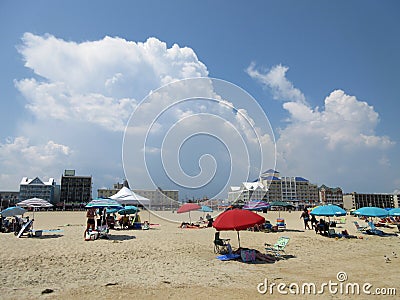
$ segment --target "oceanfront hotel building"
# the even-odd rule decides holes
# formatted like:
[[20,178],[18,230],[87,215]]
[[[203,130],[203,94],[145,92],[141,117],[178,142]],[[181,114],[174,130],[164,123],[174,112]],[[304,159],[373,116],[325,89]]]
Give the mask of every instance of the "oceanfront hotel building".
[[319,193],[318,186],[309,182],[308,180],[302,177],[281,177],[279,172],[275,170],[269,169],[261,174],[259,178],[253,182],[243,182],[241,186],[231,187],[228,193],[228,202],[242,204],[247,202],[250,200],[263,200],[267,202],[282,201],[290,203],[296,208],[300,209],[304,207],[319,205]]

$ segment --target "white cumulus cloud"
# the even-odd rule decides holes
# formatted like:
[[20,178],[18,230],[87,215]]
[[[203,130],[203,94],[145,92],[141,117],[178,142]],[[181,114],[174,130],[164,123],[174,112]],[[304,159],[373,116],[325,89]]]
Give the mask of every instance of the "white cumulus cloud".
[[18,48],[25,62],[25,66],[29,68],[40,77],[17,80],[15,84],[17,88],[27,100],[27,108],[38,118],[53,118],[80,122],[84,121],[99,125],[109,130],[122,131],[129,116],[139,101],[153,89],[176,80],[189,77],[207,76],[208,72],[204,64],[200,62],[192,49],[186,47],[182,48],[175,44],[169,49],[165,43],[155,38],[150,38],[144,43],[127,41],[120,38],[106,37],[101,40],[78,43],[66,41],[50,35],[40,36],[25,32],[22,45]]
[[42,178],[48,178],[59,174],[61,172],[53,173],[54,168],[58,168],[62,169],[62,165],[72,153],[72,151],[69,146],[57,143],[51,140],[46,143],[33,145],[29,139],[25,137],[19,136],[19,137],[7,139],[4,143],[0,143],[0,164],[2,167],[2,184],[5,186],[16,186],[15,180],[20,180],[23,176],[32,177],[38,176]]
[[306,103],[305,97],[301,91],[293,86],[293,85],[286,77],[286,73],[289,68],[285,66],[279,65],[273,67],[267,72],[262,72],[256,69],[256,65],[252,62],[249,67],[245,71],[253,78],[260,82],[261,84],[270,89],[275,99],[281,99],[285,101],[290,101]]
[[[349,188],[363,180],[374,182],[378,188],[380,182],[376,172],[385,172],[390,165],[390,158],[384,153],[396,143],[387,136],[377,134],[376,130],[379,123],[379,115],[372,106],[354,96],[346,94],[343,90],[334,90],[324,99],[322,108],[312,107],[308,104],[302,92],[293,85],[286,77],[287,67],[280,65],[273,67],[265,73],[256,70],[256,66],[252,63],[246,72],[265,87],[269,88],[275,99],[283,101],[282,107],[290,114],[284,126],[279,129],[277,140],[278,166],[283,173],[287,172],[291,175],[306,176],[324,181],[322,183],[335,185],[340,183]],[[358,177],[363,173],[363,178]]]

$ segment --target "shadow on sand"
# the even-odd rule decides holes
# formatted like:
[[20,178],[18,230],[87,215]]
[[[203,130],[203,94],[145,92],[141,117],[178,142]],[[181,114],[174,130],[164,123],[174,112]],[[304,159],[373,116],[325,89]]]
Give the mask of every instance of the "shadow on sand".
[[108,239],[111,241],[123,241],[135,239],[137,238],[135,236],[125,235],[109,235]]
[[284,229],[284,230],[280,232],[305,232],[305,230],[290,229]]
[[64,236],[60,234],[43,234],[42,236],[38,237],[33,237],[31,238],[40,239],[46,239],[59,238]]

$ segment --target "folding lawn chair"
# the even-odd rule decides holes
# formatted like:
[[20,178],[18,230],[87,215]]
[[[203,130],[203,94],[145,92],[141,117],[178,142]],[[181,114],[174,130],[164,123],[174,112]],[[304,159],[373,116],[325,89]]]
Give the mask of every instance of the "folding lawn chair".
[[278,258],[280,258],[283,253],[285,253],[285,249],[290,239],[289,237],[285,237],[283,236],[279,238],[276,243],[272,245],[272,244],[265,243],[265,249],[267,253],[270,252]]
[[231,251],[230,245],[229,243],[230,239],[221,239],[220,236],[220,232],[216,231],[215,236],[213,243],[214,243],[214,253],[229,253],[230,249]]
[[362,232],[367,230],[368,228],[368,226],[360,226],[357,221],[352,222],[354,223],[357,229],[357,231]]

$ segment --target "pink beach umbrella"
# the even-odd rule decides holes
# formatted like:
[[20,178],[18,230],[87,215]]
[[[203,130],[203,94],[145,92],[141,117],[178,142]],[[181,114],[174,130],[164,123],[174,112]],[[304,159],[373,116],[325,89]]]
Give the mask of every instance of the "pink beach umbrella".
[[189,212],[189,218],[191,224],[190,210],[191,211],[197,210],[201,209],[201,206],[195,203],[186,203],[179,207],[179,209],[177,211],[178,215],[180,213],[184,213]]

